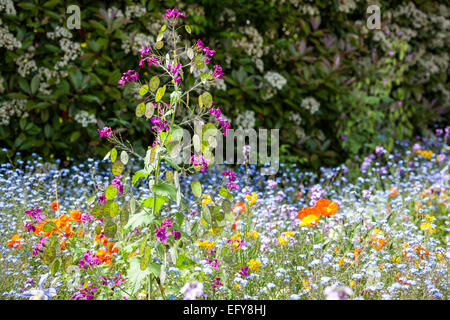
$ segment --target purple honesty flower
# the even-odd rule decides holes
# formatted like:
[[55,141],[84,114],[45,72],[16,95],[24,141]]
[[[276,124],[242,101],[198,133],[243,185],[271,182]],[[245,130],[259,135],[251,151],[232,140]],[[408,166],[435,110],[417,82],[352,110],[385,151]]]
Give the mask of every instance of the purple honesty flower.
[[123,194],[123,185],[121,180],[123,177],[123,175],[121,175],[112,180],[112,184],[114,188],[118,189],[118,192],[121,194]]
[[102,130],[98,129],[97,129],[99,133],[101,139],[104,135],[104,137],[109,138],[112,134],[113,136],[113,133],[110,127],[106,127],[105,125]]
[[439,137],[443,134],[443,129],[436,129],[436,136]]
[[127,82],[134,82],[138,80],[139,74],[140,73],[133,71],[135,70],[130,69],[125,73],[123,73],[122,77],[118,82],[119,85],[120,83],[123,87]]
[[84,282],[83,281],[82,287],[77,289],[75,293],[72,297],[72,299],[77,300],[93,300],[94,296],[94,292],[98,290],[98,288],[96,287],[92,287],[92,285],[93,284],[89,283],[85,286]]
[[142,69],[145,62],[147,62],[148,66],[149,67],[150,67],[154,64],[155,65],[159,65],[160,63],[160,62],[156,56],[150,56],[152,57],[147,57],[139,61],[139,65]]
[[218,79],[222,78],[224,74],[222,70],[222,67],[219,65],[215,65],[214,68],[214,72],[213,70],[212,76],[216,78],[217,79]]
[[247,265],[246,266],[240,269],[239,274],[242,276],[246,276],[246,277],[250,276],[249,271],[248,273],[249,267]]
[[90,266],[102,264],[99,258],[96,254],[92,253],[88,250],[83,256],[83,257],[79,262],[79,269],[88,269]]
[[34,248],[32,254],[33,256],[37,256],[39,252],[43,252],[44,244],[47,240],[48,239],[44,237],[40,239],[40,241],[34,244]]
[[213,291],[217,290],[220,287],[224,285],[220,282],[220,278],[216,278],[212,284],[211,285]]
[[161,224],[161,227],[172,227],[173,223],[170,219],[167,218],[163,220]]
[[139,49],[139,51],[141,54],[141,58],[145,56],[143,55],[148,55],[151,50],[151,46],[146,46],[143,44],[141,49]]
[[44,221],[42,220],[46,218],[46,215],[42,214],[39,206],[37,206],[33,209],[28,211],[25,211],[25,214],[29,215],[35,219],[37,223],[38,222]]
[[156,229],[156,236],[161,242],[165,243],[167,242],[167,238],[166,229],[163,227],[161,227]]
[[196,167],[200,167],[200,171],[204,173],[209,164],[209,160],[207,159],[202,155],[192,155],[190,159],[190,162]]
[[175,19],[181,16],[182,17],[186,17],[185,13],[182,13],[178,11],[175,9],[166,9],[166,13],[164,14],[164,18],[169,18],[167,19],[175,18]]

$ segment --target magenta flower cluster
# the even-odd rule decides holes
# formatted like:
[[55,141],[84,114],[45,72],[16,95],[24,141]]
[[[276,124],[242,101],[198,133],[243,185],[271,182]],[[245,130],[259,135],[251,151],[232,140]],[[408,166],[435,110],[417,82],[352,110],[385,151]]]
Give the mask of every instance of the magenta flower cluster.
[[207,159],[202,155],[192,155],[190,159],[190,161],[194,166],[195,167],[200,167],[200,171],[204,173],[209,164],[209,160]]
[[134,82],[138,80],[139,74],[140,73],[133,71],[135,70],[130,69],[125,73],[123,73],[122,77],[118,82],[119,85],[120,83],[123,87],[127,82]]
[[93,265],[97,265],[101,264],[101,262],[98,256],[93,253],[92,253],[89,251],[87,251],[83,256],[83,258],[79,261],[80,269],[87,269],[91,266]]
[[34,244],[34,248],[32,254],[33,256],[37,256],[39,252],[43,252],[44,244],[47,240],[48,239],[44,237],[42,238],[41,238],[39,242]]
[[211,108],[209,112],[210,112],[210,114],[214,115],[216,119],[222,127],[224,131],[224,136],[228,135],[227,134],[227,130],[231,128],[231,124],[228,121],[228,120],[223,117],[222,118],[222,113],[220,109],[218,108]]
[[113,136],[113,132],[110,127],[106,127],[106,125],[102,130],[98,129],[97,129],[99,133],[101,139],[102,137],[109,138],[112,134]]
[[[199,50],[203,51],[206,55],[212,57],[216,51],[213,49],[208,48],[210,47],[205,47],[203,42],[199,39],[198,38],[196,45],[197,50]],[[211,60],[211,58],[207,58],[206,60],[205,58],[205,63],[209,63]]]
[[82,286],[82,287],[77,289],[75,293],[72,297],[72,299],[77,300],[93,300],[94,296],[94,292],[98,290],[98,288],[96,287],[92,287],[92,283],[88,283],[86,287],[84,284],[84,282]]
[[112,180],[112,183],[113,187],[117,189],[120,194],[123,194],[123,185],[121,180],[123,177],[123,175],[121,175]]
[[182,66],[181,63],[177,63],[176,65],[170,65],[168,66],[168,70],[171,72],[174,77],[174,82],[178,84],[181,84],[181,80],[182,80],[181,76],[178,74],[183,74]]
[[181,234],[178,230],[174,229],[173,228],[170,232],[166,229],[169,228],[173,226],[173,222],[169,219],[165,218],[160,225],[160,227],[156,229],[156,236],[161,242],[166,243],[168,239],[168,237],[173,235],[174,236],[174,240],[177,240],[181,238]]
[[178,11],[175,9],[166,9],[166,13],[164,14],[164,18],[172,19],[176,19],[180,17],[180,16],[185,18],[186,17],[185,13],[182,13]]
[[238,186],[235,182],[237,178],[236,177],[236,173],[232,171],[225,171],[221,174],[225,177],[227,177],[229,182],[226,185],[228,190],[232,191],[233,190],[238,190],[239,188],[239,184]]
[[29,215],[35,219],[37,223],[38,222],[44,221],[42,220],[46,218],[46,215],[42,214],[39,206],[37,206],[33,209],[28,211],[25,211],[25,214]]

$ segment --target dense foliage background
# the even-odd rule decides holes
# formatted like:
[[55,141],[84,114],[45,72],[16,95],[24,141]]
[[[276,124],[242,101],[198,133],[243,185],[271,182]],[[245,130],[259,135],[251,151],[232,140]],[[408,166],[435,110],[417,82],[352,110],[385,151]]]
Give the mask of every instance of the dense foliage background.
[[[123,137],[132,136],[137,150],[151,144],[150,123],[133,115],[140,96],[131,88],[124,89],[117,83],[122,73],[137,67],[138,50],[143,43],[153,44],[159,30],[164,9],[174,7],[187,14],[192,27],[192,41],[199,39],[218,52],[212,61],[223,66],[227,78],[211,89],[216,104],[222,106],[235,128],[280,128],[283,161],[296,161],[315,168],[352,159],[381,143],[389,150],[397,138],[411,137],[416,134],[425,135],[436,124],[447,124],[450,101],[450,86],[448,82],[450,8],[446,1],[284,0],[165,1],[148,0],[136,1],[22,1],[0,0],[0,146],[9,149],[10,157],[18,151],[25,155],[36,152],[48,159],[70,157],[84,159],[88,156],[107,153],[100,144],[97,128],[105,125],[121,129]],[[366,9],[371,3],[381,6],[382,30],[368,30]],[[81,30],[68,30],[66,9],[72,3],[81,7]]]

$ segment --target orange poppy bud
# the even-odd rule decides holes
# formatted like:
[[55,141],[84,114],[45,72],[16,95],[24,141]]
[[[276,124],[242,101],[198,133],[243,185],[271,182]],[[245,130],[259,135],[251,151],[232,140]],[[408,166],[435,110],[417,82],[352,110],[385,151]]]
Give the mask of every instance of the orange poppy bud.
[[50,204],[50,206],[52,211],[54,211],[54,212],[59,210],[59,204],[56,200],[54,201]]
[[398,192],[398,189],[394,187],[392,187],[388,190],[390,190],[390,196],[393,197],[397,196]]
[[81,220],[82,212],[77,210],[72,210],[70,213],[70,217],[72,221],[79,221]]

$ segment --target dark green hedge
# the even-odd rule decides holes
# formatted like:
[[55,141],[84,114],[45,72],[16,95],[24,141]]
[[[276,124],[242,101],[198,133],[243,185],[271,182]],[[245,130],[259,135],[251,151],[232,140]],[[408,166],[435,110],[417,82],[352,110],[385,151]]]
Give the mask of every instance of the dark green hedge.
[[[157,35],[164,10],[175,7],[188,15],[186,19],[192,28],[193,40],[199,39],[218,52],[212,61],[223,66],[227,79],[212,90],[216,104],[224,106],[225,115],[232,120],[232,126],[281,128],[283,160],[302,162],[313,167],[335,164],[383,143],[388,149],[395,139],[425,133],[433,124],[447,121],[450,98],[448,67],[450,9],[445,1],[380,1],[382,30],[366,30],[367,1],[350,0],[204,1],[75,1],[2,1],[0,5],[1,32],[0,43],[0,133],[1,147],[24,153],[38,152],[47,158],[80,158],[104,153],[96,129],[104,124],[121,130],[124,137],[132,136],[138,150],[152,142],[149,123],[135,117],[136,95],[132,88],[124,89],[117,84],[122,72],[137,68],[138,56],[135,48]],[[81,30],[64,30],[68,16],[65,9],[73,3],[81,7]],[[112,7],[121,9],[112,19]]]

